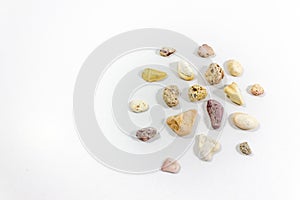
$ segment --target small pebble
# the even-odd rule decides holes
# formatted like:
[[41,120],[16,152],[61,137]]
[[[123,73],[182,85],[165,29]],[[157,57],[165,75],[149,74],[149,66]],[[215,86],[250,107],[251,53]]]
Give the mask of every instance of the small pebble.
[[252,154],[252,152],[247,142],[244,142],[239,145],[239,146],[241,153],[246,154],[244,155],[248,155]]
[[132,100],[130,103],[130,109],[134,112],[138,113],[143,112],[148,110],[149,106],[145,101],[141,100]]
[[167,57],[176,52],[177,51],[173,48],[167,47],[163,47],[160,51],[160,55],[164,57]]
[[262,95],[264,92],[264,90],[262,86],[258,84],[254,84],[251,88],[251,93],[256,96]]
[[197,156],[201,157],[199,158],[205,161],[209,161],[212,160],[213,155],[219,151],[220,151],[221,147],[220,143],[213,139],[203,134],[201,134],[197,136],[198,138],[198,144],[195,145],[198,145],[199,155]]
[[224,106],[223,108],[222,104],[215,100],[211,99],[207,101],[207,111],[209,115],[211,123],[211,125],[213,129],[217,129],[220,128],[223,116],[224,110]]
[[207,95],[207,91],[205,87],[201,86],[196,84],[196,85],[191,86],[188,91],[188,94],[190,101],[194,102],[199,101],[205,98],[206,98]]
[[150,68],[146,68],[142,73],[142,77],[145,81],[149,82],[153,82],[162,80],[166,78],[167,77],[167,73],[165,73],[165,72]]
[[203,45],[199,47],[198,52],[199,56],[204,58],[208,58],[208,57],[216,55],[215,54],[213,48],[206,44],[203,44]]
[[237,83],[233,82],[231,84],[226,86],[225,88],[224,86],[224,91],[227,96],[230,100],[238,105],[243,105],[244,103],[244,101],[238,86]]
[[136,133],[136,137],[140,140],[144,142],[145,142],[155,137],[158,133],[157,129],[156,129],[152,127],[146,127],[148,128],[143,128],[137,131]]
[[179,172],[181,168],[179,163],[175,160],[171,158],[167,158],[164,162],[161,168],[162,171],[165,172],[173,173],[177,173]]
[[192,69],[189,64],[190,63],[188,63],[184,61],[180,61],[179,60],[177,69],[178,71],[179,77],[185,80],[189,81],[194,79],[194,74]]
[[163,99],[168,106],[171,107],[177,106],[179,103],[179,90],[177,86],[175,85],[171,85],[166,87],[165,86],[163,93]]

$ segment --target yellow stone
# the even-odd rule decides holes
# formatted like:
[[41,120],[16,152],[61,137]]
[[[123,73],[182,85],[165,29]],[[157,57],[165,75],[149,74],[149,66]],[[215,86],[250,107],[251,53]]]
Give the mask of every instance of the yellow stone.
[[197,111],[195,110],[189,110],[173,116],[168,117],[166,122],[167,124],[176,134],[180,136],[184,136],[190,134],[192,130],[197,115]]
[[167,77],[167,73],[165,73],[165,72],[150,68],[146,68],[146,70],[145,68],[142,74],[142,78],[146,81],[149,82],[153,82],[162,80],[166,78]]
[[241,94],[237,84],[234,82],[232,82],[232,83],[224,88],[224,91],[229,99],[233,102],[239,105],[243,105],[244,103],[244,101]]

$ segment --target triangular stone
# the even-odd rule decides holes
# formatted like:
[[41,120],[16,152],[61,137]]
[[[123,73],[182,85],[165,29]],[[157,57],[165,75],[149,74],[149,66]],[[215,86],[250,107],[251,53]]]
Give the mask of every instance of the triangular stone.
[[241,94],[237,84],[235,82],[231,82],[233,83],[229,85],[224,88],[224,91],[229,99],[233,102],[239,105],[243,105],[244,103],[244,101]]
[[145,68],[142,74],[142,78],[146,81],[149,82],[151,82],[159,81],[166,78],[167,77],[167,73],[165,73],[165,72],[150,68],[146,68],[146,70]]

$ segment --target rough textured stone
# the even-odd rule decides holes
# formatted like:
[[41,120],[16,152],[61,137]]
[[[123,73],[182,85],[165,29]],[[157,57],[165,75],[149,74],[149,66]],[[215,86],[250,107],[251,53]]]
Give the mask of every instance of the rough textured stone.
[[239,128],[243,130],[249,130],[257,128],[259,126],[259,122],[252,116],[249,115],[245,113],[241,113],[237,112],[237,113],[232,114],[232,119],[234,124]]
[[186,111],[177,115],[168,117],[166,122],[169,127],[178,135],[180,136],[184,136],[190,134],[192,130],[197,114],[197,111],[195,110],[190,110]]
[[224,110],[222,104],[215,100],[211,100],[213,99],[209,100],[208,99],[207,106],[207,111],[209,115],[211,123],[213,129],[217,129],[220,128],[223,116]]
[[208,57],[216,55],[215,54],[215,53],[213,49],[213,48],[206,44],[203,44],[203,45],[199,47],[198,52],[199,56],[204,58],[208,58]]
[[239,105],[243,105],[244,104],[244,100],[243,99],[240,91],[237,84],[234,82],[232,82],[232,83],[224,88],[224,91],[229,99],[233,102]]
[[162,80],[166,78],[167,77],[167,73],[154,69],[150,68],[146,68],[146,70],[145,68],[142,74],[142,78],[146,81],[149,82],[153,82]]
[[177,69],[179,77],[185,80],[189,81],[194,79],[194,73],[192,69],[189,64],[189,63],[186,62],[182,60],[183,61],[179,61],[178,64]]
[[251,88],[251,93],[256,96],[262,95],[264,92],[264,90],[262,86],[258,84],[254,84]]
[[213,139],[203,134],[201,134],[197,136],[198,142],[198,144],[196,142],[196,145],[198,145],[198,150],[199,150],[198,152],[200,159],[204,160],[205,161],[210,161],[215,153],[219,151],[220,151],[221,147],[220,143]]
[[226,64],[229,72],[232,76],[239,76],[243,73],[243,69],[242,65],[237,61],[232,59],[227,61],[226,60]]
[[244,155],[248,155],[252,154],[252,152],[250,148],[250,147],[247,142],[244,142],[239,145],[239,146],[241,153],[246,154]]
[[173,107],[179,104],[179,100],[178,98],[180,93],[178,87],[175,85],[171,85],[166,87],[165,86],[163,93],[163,99],[165,102],[169,107]]
[[207,94],[207,91],[205,87],[201,86],[196,84],[196,85],[191,86],[188,91],[188,94],[190,101],[194,102],[199,101],[206,98]]
[[132,111],[137,113],[147,111],[149,107],[149,106],[145,101],[141,100],[132,100],[130,103],[130,108]]
[[207,70],[205,74],[205,77],[208,83],[212,85],[214,85],[220,83],[221,81],[224,77],[224,71],[219,65],[215,63],[211,63]]
[[155,137],[158,133],[157,129],[156,129],[152,127],[146,127],[148,128],[143,128],[139,130],[136,132],[136,136],[139,140],[144,141],[144,142],[149,140]]
[[163,47],[160,51],[160,55],[164,57],[170,56],[172,54],[176,52],[177,51],[173,48],[167,47]]
[[167,158],[164,162],[161,168],[162,171],[172,173],[177,173],[179,172],[181,168],[179,163],[175,160],[171,158]]

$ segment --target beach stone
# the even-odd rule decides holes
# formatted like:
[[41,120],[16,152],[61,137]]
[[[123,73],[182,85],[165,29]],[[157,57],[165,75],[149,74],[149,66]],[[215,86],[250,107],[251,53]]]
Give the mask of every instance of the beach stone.
[[262,86],[258,84],[253,84],[255,85],[252,85],[251,89],[251,93],[256,96],[262,95],[264,92],[264,90]]
[[197,111],[195,110],[188,110],[177,115],[171,116],[167,118],[166,122],[169,127],[178,135],[180,136],[184,136],[190,134],[192,130],[197,115]]
[[207,70],[205,74],[205,77],[207,81],[210,85],[214,85],[220,83],[221,81],[224,77],[224,71],[219,65],[215,63],[211,63]]
[[150,68],[145,68],[147,69],[144,69],[142,73],[142,77],[145,81],[149,82],[153,82],[162,80],[166,78],[167,77],[167,73],[165,73],[165,72]]
[[181,167],[179,163],[177,163],[179,162],[171,158],[167,158],[164,162],[161,168],[162,171],[172,173],[178,173],[180,171]]
[[196,84],[196,85],[191,86],[188,91],[188,94],[190,101],[194,102],[199,101],[206,98],[207,94],[207,91],[205,87],[201,86]]
[[160,49],[160,55],[164,57],[167,57],[176,52],[177,51],[173,48],[169,47],[162,47],[164,48]]
[[247,142],[244,142],[239,145],[239,146],[241,153],[246,154],[244,155],[248,155],[252,154],[252,151],[250,147]]
[[165,86],[163,93],[163,99],[168,106],[171,107],[177,106],[179,103],[179,95],[180,93],[178,87],[175,85],[170,85],[166,87]]
[[221,147],[220,143],[213,139],[203,134],[201,134],[197,136],[198,141],[199,142],[195,144],[198,145],[198,150],[199,156],[201,160],[208,161],[212,160],[213,155],[219,151],[220,151]]
[[243,66],[237,61],[232,59],[227,61],[226,60],[226,64],[229,72],[232,76],[240,76],[243,72]]
[[249,115],[245,113],[242,113],[239,112],[232,114],[232,118],[234,125],[243,130],[250,130],[255,129],[259,126],[259,122],[254,117]]
[[225,88],[224,86],[224,91],[227,96],[230,100],[238,105],[243,105],[244,103],[244,101],[240,91],[237,84],[234,82],[230,83],[232,84],[226,86]]
[[207,101],[207,111],[209,115],[211,123],[211,125],[213,129],[217,129],[220,128],[223,116],[224,110],[224,106],[223,108],[222,104],[215,100],[211,99]]
[[198,49],[198,54],[200,57],[207,58],[211,56],[214,56],[215,54],[214,50],[213,49],[213,48],[206,44],[201,45]]
[[155,137],[158,133],[157,129],[152,127],[147,127],[145,128],[139,129],[136,133],[136,137],[140,140],[144,142],[145,142]]
[[141,100],[132,100],[130,103],[130,109],[134,112],[138,113],[147,111],[149,108],[149,106],[145,101]]
[[177,69],[179,77],[183,79],[184,80],[185,80],[189,81],[194,79],[194,73],[192,69],[189,64],[185,61],[182,60],[178,62],[178,64]]

